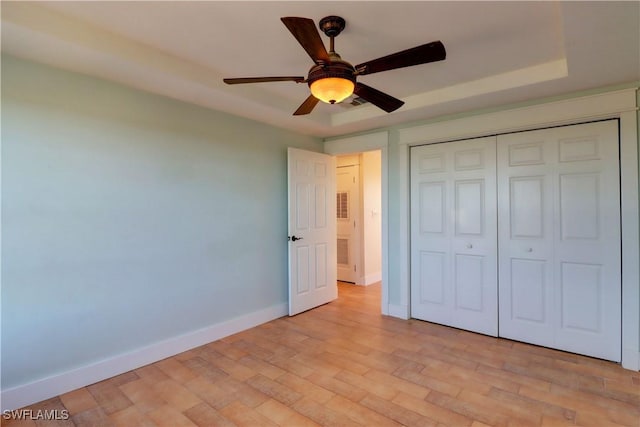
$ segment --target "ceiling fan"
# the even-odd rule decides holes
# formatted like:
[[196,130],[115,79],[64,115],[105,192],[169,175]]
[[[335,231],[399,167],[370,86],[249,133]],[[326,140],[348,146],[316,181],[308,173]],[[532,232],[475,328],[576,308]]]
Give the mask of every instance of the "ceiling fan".
[[440,41],[436,41],[398,52],[353,66],[334,51],[334,39],[345,27],[345,20],[338,16],[327,16],[319,21],[319,27],[330,39],[330,47],[328,53],[312,20],[300,17],[282,17],[281,20],[316,64],[308,71],[308,77],[298,76],[228,78],[222,80],[228,84],[236,84],[291,81],[298,83],[308,83],[311,94],[293,114],[302,115],[309,114],[320,100],[329,104],[339,103],[353,94],[353,93],[387,112],[391,112],[401,107],[405,102],[355,80],[359,76],[443,60],[447,57],[444,46]]

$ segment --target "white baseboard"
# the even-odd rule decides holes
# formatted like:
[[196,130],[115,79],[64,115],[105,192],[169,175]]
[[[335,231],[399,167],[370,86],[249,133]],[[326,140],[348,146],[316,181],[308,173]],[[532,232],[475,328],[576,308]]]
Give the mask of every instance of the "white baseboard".
[[380,272],[369,275],[363,276],[361,276],[356,278],[355,285],[362,286],[368,286],[378,282],[382,280],[382,276],[381,272]]
[[409,319],[409,306],[390,304],[388,306],[388,315],[394,317],[395,317],[406,320]]
[[367,274],[364,278],[364,285],[367,286],[381,281],[382,279],[382,272],[378,272],[368,275]]
[[16,409],[57,396],[149,364],[256,326],[286,315],[288,311],[287,304],[280,304],[236,318],[160,342],[120,355],[69,371],[5,390],[1,391],[1,411]]
[[623,368],[628,369],[634,371],[640,371],[640,352],[632,349],[623,349],[622,354],[622,362],[621,364]]

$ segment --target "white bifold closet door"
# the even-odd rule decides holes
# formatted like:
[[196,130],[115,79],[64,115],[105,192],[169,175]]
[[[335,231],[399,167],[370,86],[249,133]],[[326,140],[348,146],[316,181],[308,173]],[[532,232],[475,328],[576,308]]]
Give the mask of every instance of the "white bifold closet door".
[[496,137],[489,137],[471,140],[412,147],[411,152],[411,317],[496,336],[498,332],[497,281],[496,178]]
[[499,223],[499,314],[500,336],[615,361],[621,360],[621,259],[618,121],[606,121],[497,136]]

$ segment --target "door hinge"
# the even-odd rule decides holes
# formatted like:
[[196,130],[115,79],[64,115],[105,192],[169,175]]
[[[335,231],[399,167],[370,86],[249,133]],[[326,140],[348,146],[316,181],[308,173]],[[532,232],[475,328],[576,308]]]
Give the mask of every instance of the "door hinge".
[[355,175],[353,178],[353,182],[355,185],[356,180],[355,182]]
[[355,264],[354,266],[354,272],[356,272],[357,271],[356,266]]
[[354,219],[353,225],[355,229],[356,227],[356,221]]

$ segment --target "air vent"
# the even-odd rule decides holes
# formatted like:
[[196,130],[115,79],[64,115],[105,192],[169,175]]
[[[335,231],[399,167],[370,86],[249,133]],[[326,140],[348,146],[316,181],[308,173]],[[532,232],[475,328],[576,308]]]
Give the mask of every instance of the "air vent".
[[370,102],[366,100],[363,98],[359,97],[355,97],[351,100],[350,104],[354,106],[357,106],[369,103]]
[[348,192],[338,192],[336,199],[336,206],[337,210],[336,219],[349,220],[348,197]]
[[363,98],[356,96],[352,96],[352,97],[344,101],[339,104],[340,105],[344,108],[349,109],[365,104],[367,104],[370,102]]

